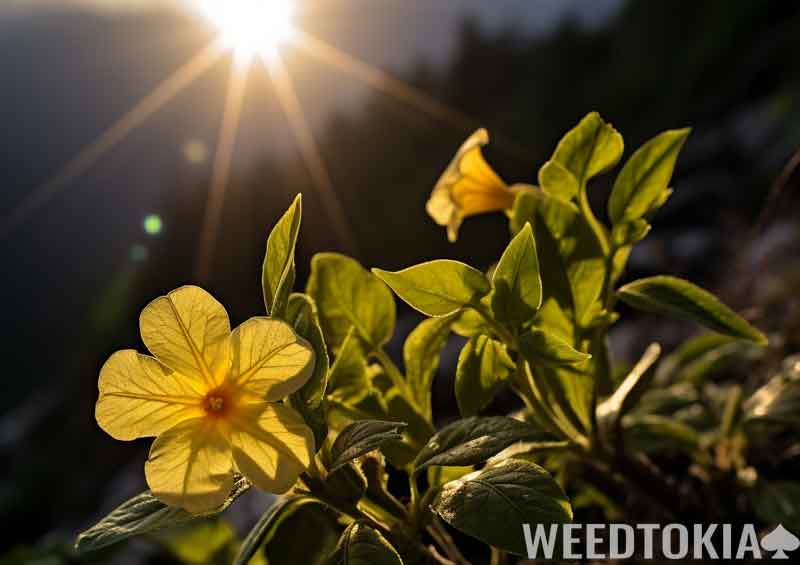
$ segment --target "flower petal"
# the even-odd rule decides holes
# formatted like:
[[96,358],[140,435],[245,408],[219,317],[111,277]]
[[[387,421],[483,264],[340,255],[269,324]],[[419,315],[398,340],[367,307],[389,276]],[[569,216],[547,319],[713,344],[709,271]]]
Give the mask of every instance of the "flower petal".
[[114,438],[120,440],[132,440],[140,437],[155,436],[184,420],[202,415],[202,393],[197,390],[194,381],[174,372],[151,357],[141,355],[131,349],[113,353],[101,370],[98,384],[99,396],[95,410],[96,419],[101,428]]
[[230,323],[225,308],[207,292],[197,286],[185,286],[156,299],[146,306],[140,317],[140,330],[143,341],[156,358],[179,373],[202,380],[209,386],[220,385],[230,366]]
[[314,439],[312,431],[295,411],[281,404],[265,402],[255,402],[240,406],[232,420],[231,440],[234,460],[239,471],[261,490],[277,494],[285,493],[294,485],[298,477],[310,464],[314,451]]
[[488,143],[489,137],[486,129],[478,129],[461,146],[454,157],[437,182],[426,205],[426,210],[436,223],[447,227],[449,241],[457,240],[458,230],[463,219],[469,216],[486,212],[503,210],[513,206],[514,196],[503,181],[484,159],[481,148]]
[[153,494],[168,505],[179,506],[192,513],[199,513],[213,510],[222,504],[232,489],[233,483],[233,464],[229,440],[223,422],[207,418],[196,418],[179,423],[162,434],[153,442],[145,468],[146,480]]
[[231,379],[247,392],[259,399],[274,401],[284,398],[304,385],[311,376],[314,366],[314,354],[312,349],[304,339],[296,335],[291,326],[279,320],[262,317],[256,317],[248,320],[234,330],[231,341],[233,359],[231,373]]

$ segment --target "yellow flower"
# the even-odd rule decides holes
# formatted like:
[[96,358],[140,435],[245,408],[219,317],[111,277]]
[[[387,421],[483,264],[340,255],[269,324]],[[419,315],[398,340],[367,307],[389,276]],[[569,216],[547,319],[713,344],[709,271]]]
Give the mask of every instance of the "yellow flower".
[[284,322],[267,318],[252,318],[231,332],[226,309],[202,288],[186,285],[151,302],[140,315],[141,338],[154,357],[142,355],[133,350],[118,351],[109,358],[100,372],[96,418],[101,428],[119,441],[155,436],[145,468],[146,480],[153,494],[166,503],[196,513],[212,510],[222,504],[232,489],[234,470],[241,473],[260,489],[275,493],[287,492],[310,463],[314,450],[313,434],[298,414],[278,401],[301,387],[310,377],[314,363],[313,350]]
[[452,242],[456,241],[459,228],[464,218],[478,214],[505,210],[513,207],[516,191],[508,186],[494,171],[482,156],[481,147],[490,142],[486,129],[479,129],[464,142],[436,184],[427,203],[426,210],[436,223],[447,227],[448,239]]

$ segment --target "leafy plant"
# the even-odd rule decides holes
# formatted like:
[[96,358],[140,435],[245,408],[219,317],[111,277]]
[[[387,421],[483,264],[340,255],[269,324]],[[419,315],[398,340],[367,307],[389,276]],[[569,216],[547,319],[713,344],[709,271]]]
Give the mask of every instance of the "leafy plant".
[[[746,397],[739,385],[707,385],[723,360],[760,357],[767,337],[708,292],[675,276],[658,276],[620,284],[632,248],[649,234],[649,217],[670,198],[672,174],[689,129],[667,131],[651,139],[628,158],[614,181],[606,212],[611,224],[605,226],[588,203],[591,180],[614,169],[623,156],[623,137],[596,113],[590,113],[561,139],[552,156],[539,170],[539,186],[504,183],[479,152],[489,136],[481,129],[462,146],[435,189],[427,210],[454,240],[464,217],[503,209],[509,218],[511,241],[489,272],[449,259],[432,260],[395,272],[364,268],[354,259],[333,252],[315,255],[305,293],[295,292],[295,247],[300,231],[302,206],[299,195],[269,235],[262,279],[267,315],[295,333],[295,343],[313,352],[315,363],[285,389],[283,405],[313,430],[314,455],[289,493],[269,508],[243,543],[235,562],[376,564],[466,562],[453,536],[468,536],[487,544],[496,558],[525,553],[521,523],[556,524],[571,521],[576,510],[588,508],[606,518],[712,516],[717,523],[741,509],[724,507],[727,491],[748,492],[752,511],[765,523],[797,524],[798,517],[779,500],[800,503],[798,483],[764,479],[757,468],[766,458],[752,450],[799,425],[800,379],[785,372]],[[644,312],[692,321],[713,332],[691,341],[659,363],[661,348],[655,343],[625,376],[613,363],[607,347],[608,330],[619,320],[618,301]],[[90,551],[154,529],[190,523],[197,515],[167,505],[158,491],[133,498],[78,538],[77,550]],[[453,380],[461,418],[437,430],[431,402],[431,386],[450,333],[466,336]],[[427,317],[406,338],[401,369],[384,348],[395,332],[396,306],[392,293]],[[511,415],[483,414],[501,388],[518,396],[522,409]],[[314,525],[314,543],[296,544],[289,524]],[[241,476],[223,505],[203,515],[219,513],[251,485]],[[664,454],[679,455],[685,463],[676,470]],[[391,477],[407,480],[406,493]],[[716,492],[717,508],[704,502]]]

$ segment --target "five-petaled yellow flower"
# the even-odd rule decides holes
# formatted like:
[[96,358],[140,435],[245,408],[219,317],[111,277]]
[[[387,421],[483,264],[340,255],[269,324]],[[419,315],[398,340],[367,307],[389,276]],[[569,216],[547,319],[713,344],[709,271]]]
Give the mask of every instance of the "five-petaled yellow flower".
[[436,223],[447,227],[448,239],[452,242],[456,241],[459,228],[464,218],[483,213],[507,210],[513,207],[517,191],[515,187],[509,187],[495,172],[483,157],[481,147],[489,143],[488,132],[484,129],[478,129],[464,142],[436,184],[427,203],[426,210]]
[[278,401],[300,388],[310,377],[314,363],[313,350],[284,322],[267,318],[252,318],[231,332],[229,318],[223,306],[200,287],[185,286],[151,302],[140,315],[141,338],[154,357],[127,350],[114,353],[101,369],[96,416],[99,425],[115,439],[126,440],[157,435],[145,466],[146,480],[153,494],[166,503],[197,514],[221,506],[232,489],[234,471],[240,472],[258,488],[275,493],[287,492],[310,463],[314,450],[313,434],[298,414]]

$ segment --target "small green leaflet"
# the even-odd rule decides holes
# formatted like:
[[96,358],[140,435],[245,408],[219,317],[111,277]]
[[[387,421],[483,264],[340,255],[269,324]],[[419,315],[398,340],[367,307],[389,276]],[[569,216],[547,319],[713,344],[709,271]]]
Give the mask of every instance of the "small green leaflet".
[[579,190],[578,181],[574,175],[562,165],[559,162],[551,160],[546,162],[539,170],[538,177],[540,187],[546,192],[552,194],[565,200],[571,200],[578,194]]
[[633,307],[645,311],[684,320],[693,321],[719,333],[752,341],[761,345],[767,345],[767,338],[759,331],[721,302],[712,294],[685,280],[669,276],[657,276],[635,281],[620,288],[618,294],[621,300]]
[[287,319],[292,325],[296,333],[308,341],[315,353],[315,365],[313,374],[307,383],[295,394],[311,407],[317,407],[323,400],[327,384],[327,377],[329,366],[329,359],[328,355],[314,302],[307,294],[293,293],[289,298],[287,313]]
[[312,258],[310,275],[306,291],[316,303],[322,328],[330,349],[335,352],[339,349],[351,327],[355,327],[359,338],[373,350],[387,342],[393,334],[396,314],[394,300],[390,291],[384,284],[352,258],[334,253],[319,253]]
[[540,276],[538,258],[531,225],[527,222],[522,230],[513,238],[504,252],[493,274],[492,283],[494,290],[492,297],[492,310],[499,321],[518,326],[533,318],[542,304],[542,282]]
[[456,312],[464,306],[477,301],[491,290],[489,282],[483,273],[463,263],[451,260],[435,260],[407,268],[396,273],[373,268],[374,273],[394,290],[397,295],[411,306],[424,314],[434,317],[447,316]]
[[559,524],[571,521],[572,511],[569,501],[561,488],[545,469],[525,460],[512,458],[445,484],[437,494],[431,506],[447,523],[466,534],[493,546],[518,555],[526,555],[524,537],[521,533],[521,524]]
[[331,449],[331,460],[330,471],[334,471],[348,462],[378,448],[386,442],[402,440],[401,430],[406,427],[406,423],[375,420],[360,420],[352,423],[343,429],[338,435]]
[[580,122],[561,139],[551,159],[559,164],[576,178],[579,186],[584,184],[595,176],[608,170],[617,164],[622,156],[624,145],[622,137],[617,130],[603,120],[597,112],[590,112]]
[[609,199],[608,207],[610,218],[615,225],[640,219],[662,203],[665,198],[678,156],[691,130],[686,128],[677,130],[670,130],[662,133],[647,142],[634,153],[626,163],[616,180]]
[[418,455],[414,462],[415,474],[431,466],[466,466],[480,463],[518,441],[534,441],[548,438],[541,430],[528,423],[502,416],[495,417],[474,417],[462,419],[446,426],[432,437]]
[[430,318],[423,321],[408,335],[404,344],[403,353],[406,376],[409,386],[416,402],[424,412],[427,419],[431,420],[431,385],[439,365],[441,351],[447,342],[454,316],[439,318]]
[[268,237],[266,253],[262,269],[262,286],[265,305],[269,315],[276,318],[285,319],[285,312],[295,279],[295,249],[302,217],[302,203],[301,196],[299,193],[287,211],[276,224]]
[[456,373],[455,392],[460,414],[465,417],[474,416],[490,402],[496,390],[501,383],[506,380],[515,367],[514,362],[507,353],[505,345],[485,335],[481,335],[471,338],[461,351],[459,356]]
[[554,367],[577,365],[590,359],[591,355],[576,350],[566,342],[557,337],[538,328],[532,328],[520,337],[520,352],[534,366],[544,365]]
[[403,561],[398,553],[386,539],[376,530],[360,522],[354,522],[343,532],[335,551],[328,559],[327,565],[402,565]]
[[368,378],[367,369],[367,359],[361,341],[357,336],[356,328],[351,327],[344,340],[329,373],[328,394],[330,399],[351,407],[356,405],[370,393],[372,386]]
[[119,506],[94,526],[77,536],[75,547],[79,554],[97,550],[125,540],[133,536],[154,531],[163,528],[189,522],[199,517],[216,515],[231,505],[233,501],[250,487],[250,482],[240,476],[234,480],[234,488],[223,505],[209,513],[198,515],[192,514],[180,508],[168,506],[147,491],[142,493]]

